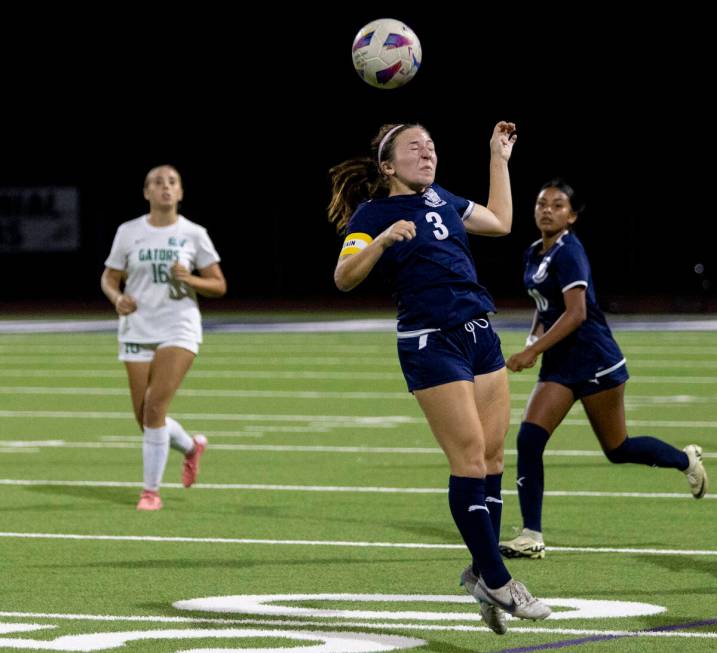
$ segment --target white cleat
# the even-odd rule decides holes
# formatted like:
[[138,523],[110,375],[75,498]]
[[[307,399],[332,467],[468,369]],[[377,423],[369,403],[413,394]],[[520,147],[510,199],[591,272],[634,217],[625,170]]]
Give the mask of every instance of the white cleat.
[[702,447],[692,444],[685,447],[683,450],[687,455],[689,463],[687,469],[683,471],[687,477],[692,495],[696,499],[700,499],[706,494],[708,487],[708,477],[702,461]]
[[500,608],[476,597],[475,592],[475,586],[477,582],[477,578],[472,570],[472,566],[470,565],[461,573],[460,583],[466,590],[470,594],[479,602],[479,609],[482,617],[486,625],[495,633],[501,635],[507,633],[507,622],[505,614]]
[[551,613],[551,609],[537,598],[533,597],[523,584],[513,579],[500,588],[492,589],[488,588],[480,576],[475,577],[470,566],[462,573],[463,585],[467,588],[466,581],[474,588],[470,593],[478,600],[488,603],[518,618],[536,620],[547,618]]
[[541,559],[545,557],[545,547],[541,533],[524,528],[520,535],[511,540],[503,541],[499,543],[499,549],[502,555],[507,558],[511,558],[526,557],[532,559]]

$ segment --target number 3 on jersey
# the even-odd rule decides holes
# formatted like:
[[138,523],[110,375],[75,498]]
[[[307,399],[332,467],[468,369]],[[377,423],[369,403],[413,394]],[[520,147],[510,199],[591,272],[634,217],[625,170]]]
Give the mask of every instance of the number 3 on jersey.
[[442,219],[440,214],[436,212],[430,212],[425,215],[427,221],[435,226],[435,229],[433,231],[434,236],[439,240],[443,240],[447,238],[449,234],[447,227],[443,224]]

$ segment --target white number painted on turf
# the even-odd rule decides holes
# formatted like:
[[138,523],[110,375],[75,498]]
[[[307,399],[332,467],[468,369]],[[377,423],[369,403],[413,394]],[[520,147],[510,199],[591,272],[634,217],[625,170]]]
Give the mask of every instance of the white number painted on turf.
[[[412,595],[326,594],[277,594],[273,595],[243,595],[210,597],[178,601],[172,605],[177,609],[227,613],[237,613],[255,615],[324,618],[447,621],[481,621],[479,611],[452,612],[412,611],[384,611],[307,608],[270,604],[280,602],[327,601],[339,601],[407,603],[432,603],[475,604],[473,597],[462,595]],[[616,601],[541,597],[542,601],[553,607],[569,608],[553,612],[549,618],[554,620],[577,619],[601,619],[605,618],[654,615],[665,611],[664,607],[645,603]]]
[[[276,653],[284,648],[302,653],[372,653],[407,650],[424,646],[426,641],[408,637],[366,633],[248,628],[185,628],[89,633],[63,636],[48,640],[0,637],[0,648],[43,651],[90,652],[122,648],[129,642],[145,640],[184,640],[175,653],[204,653],[220,651],[224,653]],[[275,594],[271,595],[243,595],[208,597],[178,601],[173,604],[177,609],[252,615],[294,617],[296,626],[302,626],[302,618],[364,619],[405,620],[434,622],[449,621],[478,622],[481,618],[472,597],[451,595]],[[550,615],[550,620],[579,619],[598,619],[655,615],[666,611],[664,607],[645,603],[561,598],[548,598],[542,600],[552,607],[565,608]],[[306,601],[408,603],[439,603],[467,604],[471,607],[465,612],[382,611],[309,608],[270,604]],[[183,648],[189,639],[218,639],[264,638],[288,641],[287,645],[268,648]],[[19,623],[0,623],[0,636],[58,627],[50,624]],[[74,621],[97,618],[92,615],[67,615]],[[58,618],[58,615],[28,615],[32,618]],[[411,624],[394,624],[394,628],[411,628]],[[13,613],[13,617],[21,618],[23,613]],[[296,643],[308,643],[296,649]]]
[[[289,640],[292,647],[285,650],[297,650],[303,653],[376,653],[411,649],[425,645],[423,640],[398,636],[344,632],[324,632],[260,629],[235,629],[173,629],[95,633],[63,636],[50,641],[9,638],[0,638],[0,647],[16,649],[44,651],[89,652],[121,648],[128,642],[144,640],[178,640],[219,638],[223,639],[256,638],[265,638]],[[220,650],[224,653],[274,653],[285,648],[215,648],[177,649],[177,653],[204,653]],[[35,624],[0,624],[0,634],[55,627]],[[298,642],[317,642],[316,644],[295,649],[293,645]]]

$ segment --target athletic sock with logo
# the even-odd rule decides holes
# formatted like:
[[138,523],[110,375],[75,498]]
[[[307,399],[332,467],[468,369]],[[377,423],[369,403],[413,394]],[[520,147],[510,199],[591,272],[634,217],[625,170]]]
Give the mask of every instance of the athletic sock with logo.
[[449,480],[449,505],[454,520],[473,559],[473,572],[481,576],[489,588],[498,588],[506,584],[511,577],[503,562],[498,546],[486,501],[485,479],[451,476]]
[[517,439],[518,456],[517,461],[517,488],[524,527],[534,531],[542,532],[542,505],[544,489],[544,478],[543,453],[550,436],[547,430],[538,425],[528,422],[523,422],[520,427]]
[[486,505],[488,509],[491,522],[497,543],[500,539],[500,535],[502,511],[503,504],[501,492],[502,478],[502,473],[500,474],[488,475],[486,478]]

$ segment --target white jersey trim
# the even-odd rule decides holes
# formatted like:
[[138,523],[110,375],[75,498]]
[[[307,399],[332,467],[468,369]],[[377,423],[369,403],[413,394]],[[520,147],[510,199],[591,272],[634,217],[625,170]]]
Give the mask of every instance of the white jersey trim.
[[563,293],[572,288],[578,286],[588,287],[588,282],[584,280],[579,280],[569,284],[562,288]]
[[475,202],[468,200],[469,204],[461,219],[464,221],[469,218],[475,205]]

